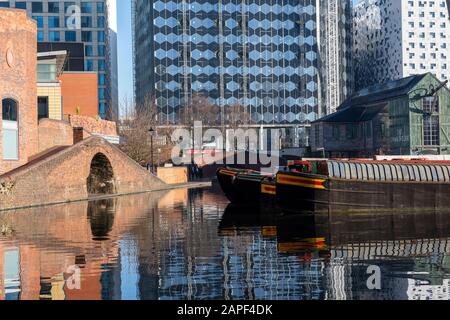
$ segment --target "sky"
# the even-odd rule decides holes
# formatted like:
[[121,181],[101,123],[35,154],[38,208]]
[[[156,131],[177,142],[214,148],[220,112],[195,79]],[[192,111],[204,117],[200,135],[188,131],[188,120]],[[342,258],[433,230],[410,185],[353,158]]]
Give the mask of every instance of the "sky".
[[[132,44],[131,21],[131,0],[117,0],[118,24],[118,55],[119,99],[119,103],[123,102],[125,98],[132,99],[133,97],[133,77],[132,54]],[[354,4],[361,0],[353,0]]]
[[117,0],[118,24],[118,67],[119,89],[119,104],[127,97],[131,99],[133,96],[133,77],[132,54],[132,44],[131,21],[131,0]]

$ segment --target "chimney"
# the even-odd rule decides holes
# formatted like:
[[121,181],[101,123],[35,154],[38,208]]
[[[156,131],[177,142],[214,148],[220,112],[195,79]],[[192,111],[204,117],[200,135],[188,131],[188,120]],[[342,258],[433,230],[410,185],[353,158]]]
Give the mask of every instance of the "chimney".
[[83,141],[84,137],[84,129],[81,127],[74,127],[73,130],[73,143],[74,145],[82,141]]

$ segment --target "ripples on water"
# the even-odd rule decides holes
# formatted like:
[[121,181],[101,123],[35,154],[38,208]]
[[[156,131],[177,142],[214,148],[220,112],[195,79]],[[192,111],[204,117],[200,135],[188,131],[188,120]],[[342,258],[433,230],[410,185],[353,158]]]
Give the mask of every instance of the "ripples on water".
[[[0,299],[299,299],[448,299],[450,286],[450,214],[427,214],[344,217],[312,217],[267,215],[254,208],[238,208],[231,206],[218,189],[214,188],[201,190],[175,190],[170,192],[139,195],[99,201],[0,213]],[[367,267],[377,265],[381,271],[381,290],[368,290],[367,285]]]

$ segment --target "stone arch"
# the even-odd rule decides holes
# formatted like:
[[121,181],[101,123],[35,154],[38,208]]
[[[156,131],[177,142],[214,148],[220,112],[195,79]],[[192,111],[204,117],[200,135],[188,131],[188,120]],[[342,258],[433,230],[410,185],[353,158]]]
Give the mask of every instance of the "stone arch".
[[92,159],[90,165],[90,171],[89,175],[87,179],[87,189],[89,197],[90,196],[116,194],[116,188],[114,172],[110,160],[102,153],[97,153]]

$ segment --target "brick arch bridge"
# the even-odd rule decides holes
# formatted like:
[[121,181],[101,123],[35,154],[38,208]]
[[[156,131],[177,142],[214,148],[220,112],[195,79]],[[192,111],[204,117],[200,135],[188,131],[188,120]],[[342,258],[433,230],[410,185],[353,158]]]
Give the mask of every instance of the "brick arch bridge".
[[62,203],[87,199],[92,196],[108,194],[127,194],[146,191],[151,191],[169,189],[166,184],[151,174],[117,148],[101,138],[93,136],[77,144],[67,147],[57,147],[49,150],[42,154],[35,157],[25,165],[0,176],[0,210],[50,204]]

